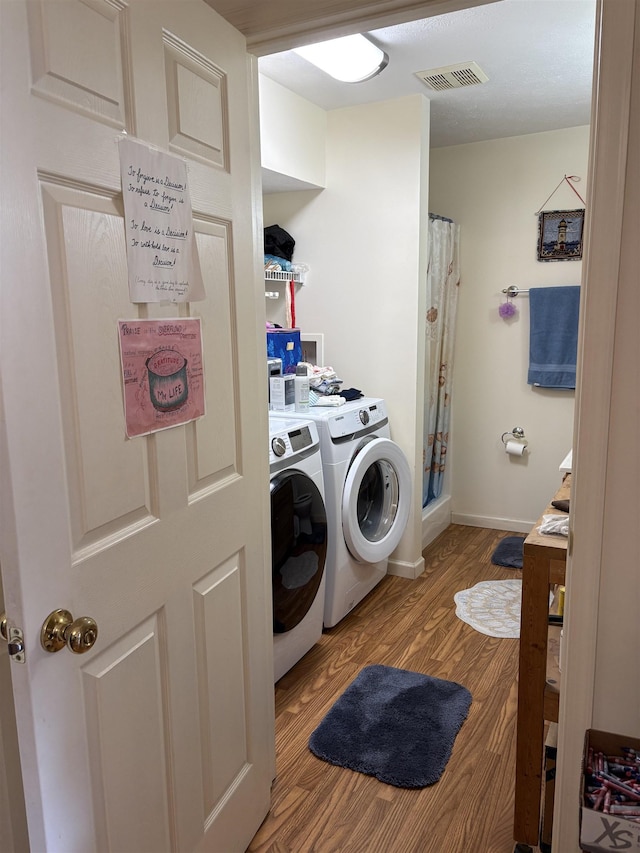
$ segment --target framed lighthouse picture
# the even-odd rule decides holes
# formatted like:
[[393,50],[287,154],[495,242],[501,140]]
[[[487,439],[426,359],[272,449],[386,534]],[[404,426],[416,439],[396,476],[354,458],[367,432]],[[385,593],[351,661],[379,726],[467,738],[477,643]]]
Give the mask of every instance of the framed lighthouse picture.
[[544,211],[539,214],[537,259],[541,261],[553,261],[578,260],[582,259],[583,244],[584,208],[575,210],[553,211]]

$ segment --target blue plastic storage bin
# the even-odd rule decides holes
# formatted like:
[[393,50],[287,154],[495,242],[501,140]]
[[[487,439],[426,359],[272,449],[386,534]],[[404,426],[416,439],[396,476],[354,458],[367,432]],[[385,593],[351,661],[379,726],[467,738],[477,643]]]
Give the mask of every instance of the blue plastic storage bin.
[[299,329],[276,329],[267,331],[266,335],[267,339],[267,358],[280,358],[282,361],[282,369],[283,373],[295,373],[296,366],[302,359],[302,351],[300,333]]

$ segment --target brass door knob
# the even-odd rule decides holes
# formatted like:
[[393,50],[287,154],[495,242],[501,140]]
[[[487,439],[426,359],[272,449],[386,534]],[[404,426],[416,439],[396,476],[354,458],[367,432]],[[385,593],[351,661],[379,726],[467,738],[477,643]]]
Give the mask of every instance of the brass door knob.
[[72,614],[68,611],[61,608],[52,612],[44,622],[41,632],[41,644],[45,651],[53,653],[59,651],[66,646],[71,651],[77,654],[81,654],[91,649],[97,640],[98,630],[96,622],[90,617],[80,617],[74,620]]

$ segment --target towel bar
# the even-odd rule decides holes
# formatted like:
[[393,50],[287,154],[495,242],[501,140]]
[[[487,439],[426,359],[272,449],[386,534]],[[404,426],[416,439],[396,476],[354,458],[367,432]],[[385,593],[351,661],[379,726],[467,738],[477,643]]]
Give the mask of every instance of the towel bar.
[[530,289],[519,289],[517,286],[513,285],[503,289],[501,292],[506,294],[510,297],[514,297],[520,294],[528,294]]

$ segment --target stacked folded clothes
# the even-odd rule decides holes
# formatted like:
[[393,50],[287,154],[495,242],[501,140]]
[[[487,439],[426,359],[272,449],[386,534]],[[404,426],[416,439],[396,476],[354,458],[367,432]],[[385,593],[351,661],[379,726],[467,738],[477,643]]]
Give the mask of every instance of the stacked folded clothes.
[[319,396],[329,396],[339,394],[342,381],[337,375],[331,366],[323,367],[307,364],[307,368],[310,387]]
[[316,366],[306,363],[310,386],[309,397],[309,406],[339,406],[350,400],[357,399],[363,395],[360,390],[352,388],[346,390],[341,388],[342,382],[331,366],[323,367]]

